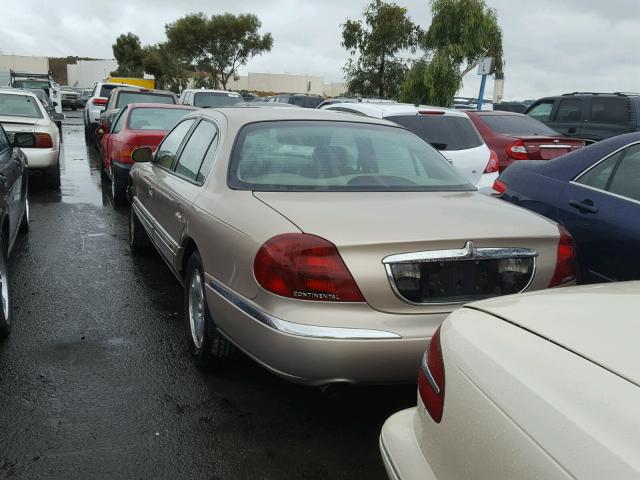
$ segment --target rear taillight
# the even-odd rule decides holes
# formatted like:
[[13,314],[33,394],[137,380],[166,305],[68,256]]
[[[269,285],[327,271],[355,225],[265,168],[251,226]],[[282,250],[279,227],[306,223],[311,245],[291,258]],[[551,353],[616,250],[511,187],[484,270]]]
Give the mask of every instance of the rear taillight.
[[103,106],[107,104],[107,99],[105,98],[97,97],[92,100],[92,102],[94,105],[98,105]]
[[343,261],[335,245],[324,239],[313,235],[305,234],[291,233],[276,236],[264,243],[256,255],[254,262],[254,274],[258,282],[265,290],[282,296],[304,300],[346,302],[361,302],[365,301],[352,276]]
[[496,195],[501,195],[506,192],[507,188],[507,185],[502,181],[499,178],[495,180],[492,188]]
[[576,251],[574,239],[565,228],[559,225],[560,237],[557,249],[557,257],[555,271],[549,286],[550,287],[560,286],[573,281],[576,277]]
[[35,142],[34,147],[37,148],[52,148],[53,146],[53,142],[52,138],[49,134],[43,133],[36,133],[35,136]]
[[497,154],[494,150],[490,150],[490,155],[489,160],[485,169],[483,173],[487,174],[490,173],[498,172],[499,170],[499,162]]
[[523,140],[517,140],[511,144],[506,148],[506,152],[509,157],[516,160],[529,160],[529,155]]
[[419,372],[418,383],[418,388],[420,397],[425,407],[432,418],[436,423],[440,423],[443,413],[445,390],[445,376],[444,365],[441,348],[440,335],[441,328],[439,327],[434,334],[424,355]]

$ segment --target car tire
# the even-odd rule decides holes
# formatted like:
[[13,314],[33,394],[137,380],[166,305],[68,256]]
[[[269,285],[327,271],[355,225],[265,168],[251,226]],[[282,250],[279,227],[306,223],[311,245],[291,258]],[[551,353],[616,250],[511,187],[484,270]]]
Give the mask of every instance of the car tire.
[[140,254],[147,250],[150,244],[150,241],[148,235],[138,217],[132,205],[129,212],[129,227],[128,240],[131,251],[135,254]]
[[111,176],[111,189],[114,207],[127,205],[127,200],[126,185],[123,185],[121,181],[119,181],[112,171]]
[[23,235],[27,233],[29,230],[30,217],[29,208],[29,200],[27,197],[25,200],[25,209],[19,226],[18,233]]
[[1,298],[0,313],[0,338],[5,338],[10,334],[12,321],[11,302],[9,281],[6,252],[4,245],[4,241],[0,238],[0,286]]
[[204,271],[200,255],[196,250],[188,260],[184,278],[184,314],[186,323],[192,363],[198,368],[204,369],[220,367],[235,350],[233,345],[218,331],[208,307],[205,294]]
[[56,189],[60,187],[61,182],[60,175],[60,169],[59,158],[56,166],[49,169],[45,172],[45,179],[46,185],[50,188]]

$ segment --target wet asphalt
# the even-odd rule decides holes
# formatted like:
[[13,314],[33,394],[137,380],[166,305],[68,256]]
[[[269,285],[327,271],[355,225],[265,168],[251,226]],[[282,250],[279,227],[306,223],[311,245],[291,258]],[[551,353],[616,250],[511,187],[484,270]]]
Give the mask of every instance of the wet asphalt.
[[98,157],[94,149],[85,143],[81,113],[69,111],[63,127],[62,184],[59,191],[47,191],[34,176],[30,181],[31,231],[17,241],[9,262],[14,317],[13,334],[0,344],[0,478],[45,479],[387,479],[378,450],[378,434],[385,419],[394,412],[415,405],[415,387],[356,388],[330,397],[315,389],[293,385],[270,374],[240,354],[220,372],[202,372],[190,365],[182,309],[182,289],[155,251],[141,258],[130,255],[127,243],[127,209],[113,209],[108,183],[102,182],[97,171]]

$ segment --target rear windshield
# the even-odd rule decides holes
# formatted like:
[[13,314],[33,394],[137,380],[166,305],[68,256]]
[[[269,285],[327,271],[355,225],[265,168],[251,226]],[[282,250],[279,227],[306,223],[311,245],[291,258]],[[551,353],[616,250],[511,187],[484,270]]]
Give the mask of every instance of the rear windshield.
[[30,89],[43,89],[47,90],[50,88],[50,84],[48,81],[40,80],[16,80],[12,83],[15,88]]
[[228,106],[243,102],[245,102],[241,96],[225,92],[196,92],[194,99],[194,106],[205,108],[211,108]]
[[111,91],[118,87],[118,85],[102,85],[101,87],[99,96],[102,97],[107,97],[110,95]]
[[323,102],[324,99],[320,97],[295,96],[294,96],[290,96],[287,103],[299,106],[305,108],[317,108],[318,105]]
[[402,129],[386,126],[346,122],[312,121],[280,121],[276,122],[260,122],[247,125],[239,133],[232,157],[229,173],[229,185],[233,188],[267,191],[461,191],[475,190],[447,161],[439,152],[416,136]]
[[122,108],[122,107],[132,103],[151,103],[172,104],[176,104],[174,97],[169,95],[153,93],[151,92],[127,91],[119,92],[116,108]]
[[499,134],[527,136],[531,135],[557,136],[559,134],[539,121],[531,117],[524,115],[480,115],[481,120],[488,125],[490,129]]
[[0,94],[0,116],[24,117],[31,118],[43,118],[35,97],[23,95],[4,94]]
[[402,116],[391,116],[386,118],[405,127],[419,136],[428,143],[435,144],[439,144],[437,149],[450,151],[463,150],[480,147],[484,143],[469,118],[455,116],[441,115],[406,115]]
[[128,128],[134,130],[170,130],[181,118],[192,110],[188,109],[162,108],[148,108],[134,108],[130,115]]

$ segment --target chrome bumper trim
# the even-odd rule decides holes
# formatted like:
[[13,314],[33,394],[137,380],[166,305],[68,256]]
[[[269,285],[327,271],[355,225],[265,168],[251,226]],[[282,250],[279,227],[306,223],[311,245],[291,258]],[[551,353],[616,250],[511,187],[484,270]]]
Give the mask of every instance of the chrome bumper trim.
[[236,307],[257,321],[281,333],[297,336],[324,339],[365,340],[399,339],[403,337],[395,333],[378,330],[336,327],[326,327],[300,324],[282,320],[264,312],[234,292],[230,290],[217,281],[210,279],[206,285]]

